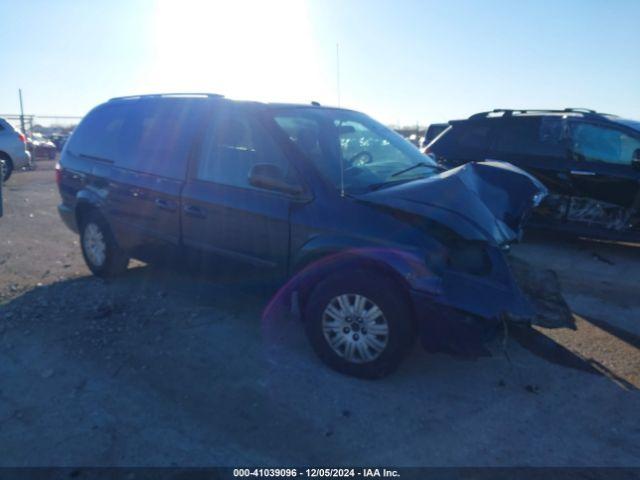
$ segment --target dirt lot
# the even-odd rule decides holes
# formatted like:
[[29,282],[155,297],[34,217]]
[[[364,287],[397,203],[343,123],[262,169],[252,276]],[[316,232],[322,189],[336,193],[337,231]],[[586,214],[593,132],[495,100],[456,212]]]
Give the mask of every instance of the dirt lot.
[[58,199],[51,162],[40,162],[37,172],[18,172],[5,187],[5,215],[0,221],[0,466],[66,465],[352,465],[519,465],[640,466],[640,294],[640,248],[537,235],[515,249],[514,254],[558,271],[568,301],[577,318],[578,330],[527,330],[509,338],[505,353],[500,340],[491,345],[493,356],[472,361],[425,353],[417,347],[397,374],[376,382],[355,380],[327,370],[311,352],[297,319],[279,309],[262,316],[269,297],[239,276],[214,274],[206,279],[137,264],[123,278],[107,283],[90,276],[82,261],[76,237],[63,226],[55,209]]

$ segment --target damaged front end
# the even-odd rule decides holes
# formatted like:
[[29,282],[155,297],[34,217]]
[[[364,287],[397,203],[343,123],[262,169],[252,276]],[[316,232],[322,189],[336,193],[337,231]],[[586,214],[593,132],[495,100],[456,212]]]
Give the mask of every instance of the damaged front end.
[[484,248],[490,267],[483,272],[477,271],[477,260],[467,264],[454,266],[450,264],[437,275],[428,275],[412,279],[411,295],[419,321],[423,345],[430,351],[442,351],[465,355],[479,355],[487,353],[484,347],[485,340],[506,323],[536,325],[548,328],[575,328],[572,314],[562,296],[559,282],[555,272],[537,268],[495,246],[484,244]]
[[501,162],[481,162],[467,164],[430,178],[387,189],[384,196],[377,192],[365,196],[367,201],[384,205],[423,219],[423,231],[444,247],[440,250],[426,253],[424,270],[405,266],[405,277],[410,285],[412,299],[422,332],[422,341],[427,350],[472,355],[486,353],[482,342],[504,322],[536,324],[554,328],[574,326],[571,313],[560,293],[559,283],[553,271],[541,271],[507,254],[508,246],[520,238],[524,224],[532,211],[548,193],[541,183],[517,167]]

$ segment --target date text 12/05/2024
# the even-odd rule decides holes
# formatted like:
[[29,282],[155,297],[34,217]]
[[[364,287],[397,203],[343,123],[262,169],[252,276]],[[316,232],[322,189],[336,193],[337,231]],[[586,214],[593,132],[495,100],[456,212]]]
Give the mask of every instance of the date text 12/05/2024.
[[397,470],[382,468],[364,468],[360,469],[350,468],[308,468],[304,469],[288,468],[273,468],[261,469],[263,468],[251,469],[246,468],[242,469],[233,469],[233,477],[288,477],[293,478],[297,477],[318,478],[339,478],[343,477],[386,478],[401,477]]

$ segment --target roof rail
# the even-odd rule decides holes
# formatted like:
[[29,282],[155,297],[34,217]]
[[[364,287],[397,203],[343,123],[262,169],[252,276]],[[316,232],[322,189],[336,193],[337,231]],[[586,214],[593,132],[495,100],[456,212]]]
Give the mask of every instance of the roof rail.
[[565,108],[564,111],[567,112],[584,113],[591,114],[595,114],[599,113],[594,110],[585,108]]
[[146,94],[115,97],[112,98],[108,101],[125,100],[134,99],[149,98],[172,97],[198,97],[215,98],[219,98],[223,97],[223,95],[212,93],[160,93],[156,94]]
[[496,109],[489,111],[477,113],[470,116],[469,119],[488,118],[491,114],[502,113],[504,117],[508,117],[514,114],[539,113],[539,114],[550,113],[562,114],[571,113],[577,113],[585,116],[598,118],[602,119],[606,119],[605,114],[597,112],[594,110],[583,108],[566,108],[561,110],[547,109]]

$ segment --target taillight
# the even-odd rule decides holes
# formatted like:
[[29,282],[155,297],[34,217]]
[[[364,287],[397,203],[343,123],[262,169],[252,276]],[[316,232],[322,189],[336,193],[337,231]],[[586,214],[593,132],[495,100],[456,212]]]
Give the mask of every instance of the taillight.
[[55,170],[55,174],[56,184],[60,187],[62,174],[61,168],[59,163],[56,163]]
[[18,132],[18,134],[19,138],[22,143],[26,143],[26,136],[22,133]]

